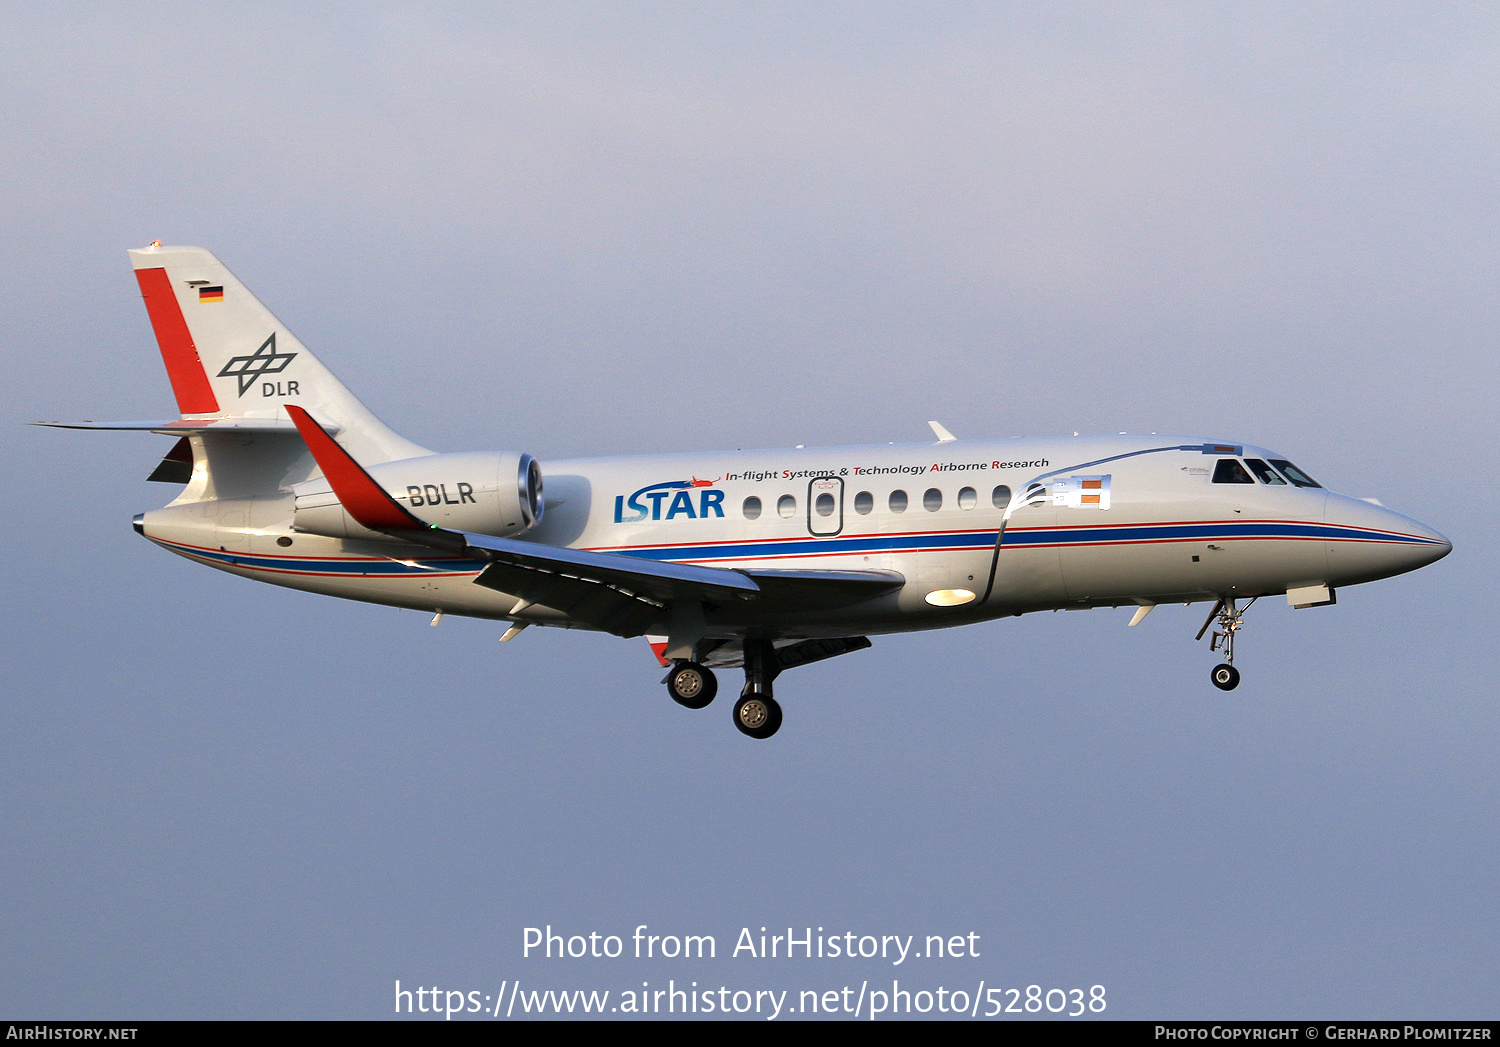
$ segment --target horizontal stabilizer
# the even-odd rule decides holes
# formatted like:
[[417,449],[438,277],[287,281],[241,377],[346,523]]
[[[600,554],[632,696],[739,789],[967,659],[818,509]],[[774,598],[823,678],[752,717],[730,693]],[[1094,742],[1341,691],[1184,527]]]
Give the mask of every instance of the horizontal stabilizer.
[[[296,426],[289,419],[261,418],[222,418],[218,419],[176,419],[170,420],[101,422],[88,420],[71,422],[53,421],[37,421],[29,424],[59,428],[119,431],[146,431],[172,435],[182,435],[212,432],[229,432],[237,434],[280,433],[291,435],[297,432]],[[327,432],[337,434],[342,430],[335,425],[323,424],[322,428]]]

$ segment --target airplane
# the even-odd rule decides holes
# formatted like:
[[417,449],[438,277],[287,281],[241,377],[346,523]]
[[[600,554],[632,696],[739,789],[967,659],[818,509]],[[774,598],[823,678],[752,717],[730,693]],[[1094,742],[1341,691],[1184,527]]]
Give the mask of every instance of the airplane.
[[1210,671],[1213,685],[1228,692],[1239,684],[1234,642],[1251,604],[1283,594],[1294,609],[1336,604],[1338,589],[1415,570],[1448,555],[1452,544],[1435,530],[1369,500],[1335,494],[1278,452],[1237,441],[1151,434],[963,441],[932,421],[935,442],[538,461],[521,451],[436,453],[389,430],[206,249],[156,244],[129,253],[181,417],[139,422],[41,422],[57,427],[152,432],[179,438],[148,479],[185,485],[170,505],[134,516],[134,530],[164,549],[231,574],[306,591],[430,612],[504,621],[506,642],[533,625],[595,630],[649,641],[671,699],[692,710],[709,706],[718,691],[715,669],[742,668],[745,682],[731,713],[735,728],[754,739],[770,738],[783,722],[772,682],[788,669],[870,647],[870,635],[942,628],[1061,608],[1134,607],[1133,627],[1160,603],[1211,604],[1200,631],[1224,660]]

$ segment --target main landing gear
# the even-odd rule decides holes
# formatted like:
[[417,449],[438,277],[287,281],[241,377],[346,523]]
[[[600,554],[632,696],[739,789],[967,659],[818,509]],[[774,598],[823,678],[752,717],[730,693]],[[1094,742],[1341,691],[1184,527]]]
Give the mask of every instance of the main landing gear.
[[1211,671],[1211,682],[1219,689],[1229,691],[1235,689],[1240,681],[1240,673],[1234,666],[1234,638],[1243,623],[1243,617],[1258,597],[1253,598],[1242,608],[1237,608],[1235,597],[1222,597],[1210,612],[1196,638],[1200,640],[1217,618],[1218,628],[1211,635],[1211,651],[1222,651],[1226,660]]
[[708,669],[694,662],[678,661],[668,673],[665,681],[669,693],[674,701],[690,709],[700,709],[710,705],[717,693],[717,681],[715,675]]
[[733,720],[737,729],[751,738],[766,739],[774,735],[782,724],[782,710],[772,696],[772,682],[781,669],[771,641],[747,639],[744,643],[744,667],[746,680],[741,696],[734,706]]
[[747,692],[741,696],[735,704],[733,715],[735,726],[747,736],[758,739],[766,739],[774,735],[782,724],[782,714],[780,706],[771,696],[756,692]]
[[[766,739],[774,735],[782,724],[782,710],[772,696],[772,682],[782,669],[771,642],[766,640],[746,640],[744,646],[745,686],[733,709],[733,721],[737,729],[751,738]],[[669,694],[676,702],[688,708],[701,709],[712,703],[717,691],[717,681],[714,672],[695,662],[680,660],[674,663],[664,680]]]

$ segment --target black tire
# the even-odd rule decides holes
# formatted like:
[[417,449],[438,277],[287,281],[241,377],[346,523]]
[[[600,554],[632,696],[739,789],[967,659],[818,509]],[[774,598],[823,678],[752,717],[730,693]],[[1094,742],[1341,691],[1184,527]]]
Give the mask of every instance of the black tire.
[[667,680],[667,689],[674,701],[687,708],[700,709],[709,705],[717,694],[717,683],[715,675],[703,666],[692,662],[681,662],[673,669]]
[[1211,673],[1211,679],[1214,685],[1223,691],[1230,691],[1236,688],[1240,681],[1240,673],[1231,665],[1226,663],[1216,666]]
[[768,739],[776,733],[782,722],[782,712],[778,703],[769,696],[753,692],[741,696],[735,704],[733,718],[736,728],[749,737],[760,739]]

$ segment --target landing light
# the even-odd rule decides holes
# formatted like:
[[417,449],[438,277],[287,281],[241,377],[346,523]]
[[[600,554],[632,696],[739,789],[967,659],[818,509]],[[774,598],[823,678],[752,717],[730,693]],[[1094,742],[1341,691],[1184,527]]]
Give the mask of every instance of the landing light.
[[966,589],[941,589],[926,594],[925,601],[931,605],[942,607],[960,606],[976,600],[976,593]]

